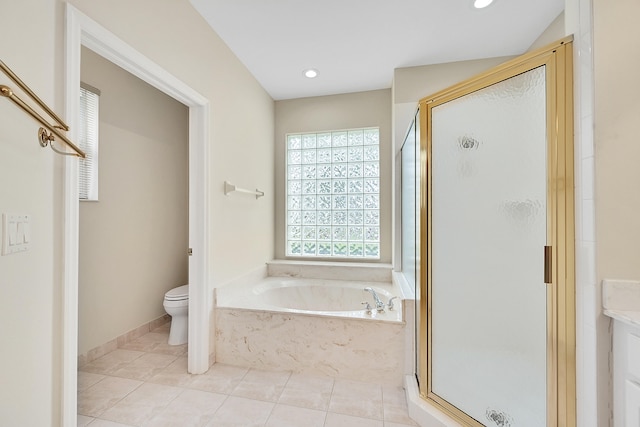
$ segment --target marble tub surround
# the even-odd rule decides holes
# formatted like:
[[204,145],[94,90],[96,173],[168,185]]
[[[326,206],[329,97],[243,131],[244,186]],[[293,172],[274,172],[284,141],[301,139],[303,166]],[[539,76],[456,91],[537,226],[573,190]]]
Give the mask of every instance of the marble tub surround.
[[274,260],[267,263],[267,268],[268,276],[312,278],[313,279],[344,280],[376,282],[392,282],[392,264],[366,263],[328,262],[310,261]]
[[[274,261],[267,264],[268,277],[254,282],[216,288],[215,333],[215,362],[251,368],[287,371],[361,381],[376,381],[397,386],[402,384],[402,378],[406,370],[404,306],[406,301],[398,284],[392,281],[391,266],[379,264],[289,261]],[[373,295],[365,290],[371,286],[386,308],[378,313]],[[393,302],[393,309],[389,310],[388,303],[391,297],[397,297]],[[363,301],[370,303],[371,310],[367,311]]]
[[405,360],[404,346],[405,342],[404,324],[384,321],[325,317],[218,307],[216,311],[216,362],[251,368],[289,371],[361,381],[371,381],[398,386],[402,385]]
[[603,282],[603,306],[605,315],[632,325],[640,326],[640,281],[616,280],[605,279]]

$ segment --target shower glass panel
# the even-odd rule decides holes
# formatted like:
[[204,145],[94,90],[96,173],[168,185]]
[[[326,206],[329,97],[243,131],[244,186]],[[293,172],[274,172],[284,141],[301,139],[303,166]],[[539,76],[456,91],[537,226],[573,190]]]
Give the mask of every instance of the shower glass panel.
[[547,233],[547,189],[546,86],[545,65],[434,107],[432,111],[431,180],[432,259],[431,280],[431,391],[485,426],[539,427],[547,424],[547,290],[543,278],[543,254]]
[[420,158],[419,153],[419,145],[417,141],[416,126],[417,120],[414,120],[411,125],[407,134],[401,150],[402,198],[402,271],[407,282],[412,289],[416,289],[416,284],[419,277],[418,271],[419,267],[418,253],[419,249],[418,245],[419,227],[419,199],[420,179],[419,162]]
[[[419,130],[419,109],[409,128],[401,150],[401,181],[402,219],[401,223],[402,231],[402,273],[410,288],[414,290],[416,319],[415,330],[418,331],[419,320],[420,288],[419,280],[420,276],[420,195],[421,184]],[[420,367],[417,362],[415,367],[416,373],[420,374]],[[417,344],[417,334],[415,338]]]

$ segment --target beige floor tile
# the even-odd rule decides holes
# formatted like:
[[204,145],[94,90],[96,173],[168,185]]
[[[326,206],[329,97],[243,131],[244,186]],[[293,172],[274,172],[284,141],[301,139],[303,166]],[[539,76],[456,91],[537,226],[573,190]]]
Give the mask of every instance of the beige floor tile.
[[387,421],[384,421],[384,427],[407,427],[416,426],[419,425],[415,423],[411,424],[405,424]]
[[152,330],[151,331],[151,332],[158,333],[164,333],[168,334],[170,330],[171,321],[169,319],[169,321],[156,328]]
[[136,426],[140,426],[163,410],[169,403],[179,395],[182,389],[165,385],[145,383],[102,414],[100,418],[108,420]]
[[278,401],[278,403],[296,406],[306,408],[326,411],[328,408],[334,382],[333,378],[312,376],[301,374],[292,374],[287,383]]
[[113,377],[107,377],[89,388],[78,393],[78,414],[95,417],[99,416],[144,383],[129,379]]
[[176,360],[176,356],[151,353],[146,353],[132,361],[121,365],[118,369],[111,371],[110,375],[127,378],[135,379],[145,381],[160,372]]
[[79,371],[78,374],[78,392],[85,390],[105,378],[105,375]]
[[325,422],[326,412],[317,410],[286,405],[277,404],[274,408],[265,426],[266,427],[323,427]]
[[227,397],[226,395],[195,390],[185,390],[164,409],[150,420],[143,425],[146,427],[200,427],[204,426],[212,420],[215,413],[223,403]]
[[350,427],[416,427],[415,423],[409,417],[403,388],[355,381],[339,380],[322,376],[250,369],[215,363],[206,374],[192,375],[187,373],[187,356],[163,352],[168,332],[168,324],[141,337],[123,348],[114,351],[80,369],[78,373],[78,426],[101,427]]
[[383,403],[384,419],[385,423],[390,422],[400,423],[404,425],[417,426],[417,425],[409,416],[405,393],[404,389],[401,387],[388,387],[386,386],[382,388],[383,398]]
[[187,372],[188,366],[188,362],[187,357],[178,357],[176,360],[149,379],[149,382],[181,387],[188,387],[196,376],[192,375]]
[[90,423],[96,419],[92,417],[82,416],[84,415],[78,415],[77,418],[77,426],[80,427],[84,427],[86,426]]
[[141,351],[148,352],[152,351],[156,346],[167,341],[169,335],[162,332],[157,332],[153,331],[155,332],[150,332],[139,337],[121,346],[121,348],[125,349]]
[[168,329],[166,332],[162,331],[156,332],[156,331],[148,333],[122,346],[121,348],[125,349],[148,352],[173,355],[176,356],[181,356],[187,353],[187,344],[179,345],[168,345]]
[[226,394],[230,394],[238,385],[247,373],[249,369],[222,364],[213,364],[205,374],[194,376],[188,387],[199,390]]
[[249,399],[241,397],[229,396],[215,414],[213,418],[206,427],[263,427],[272,411],[275,404],[273,403]]
[[358,417],[371,418],[381,420],[383,419],[383,412],[382,389],[380,385],[355,381],[340,380],[336,380],[334,386],[329,406],[329,411]]
[[352,416],[350,415],[340,414],[328,412],[324,426],[325,427],[384,427],[382,420],[377,420]]
[[234,396],[239,396],[251,399],[262,400],[272,402],[277,402],[281,395],[285,385],[291,374],[290,372],[268,371],[251,369],[244,377],[231,394]]
[[135,427],[128,424],[124,424],[100,419],[96,419],[95,421],[91,423],[89,427]]
[[129,350],[117,349],[85,365],[81,369],[81,371],[108,375],[130,362],[146,354],[143,352]]

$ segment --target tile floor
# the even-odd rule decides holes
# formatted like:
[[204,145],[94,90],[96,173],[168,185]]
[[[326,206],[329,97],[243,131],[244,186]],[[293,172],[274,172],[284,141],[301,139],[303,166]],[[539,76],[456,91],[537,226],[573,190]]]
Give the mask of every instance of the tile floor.
[[403,388],[292,373],[267,371],[216,364],[204,375],[191,375],[187,373],[186,346],[167,346],[168,324],[82,367],[78,374],[78,426],[105,427],[188,427],[192,426],[217,427],[402,427],[417,425],[409,418]]

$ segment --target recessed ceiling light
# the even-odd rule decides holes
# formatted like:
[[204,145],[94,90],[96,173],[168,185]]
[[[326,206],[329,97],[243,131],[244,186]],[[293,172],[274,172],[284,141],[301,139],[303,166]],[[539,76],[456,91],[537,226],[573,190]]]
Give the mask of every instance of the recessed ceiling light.
[[493,1],[494,0],[475,0],[474,3],[474,7],[479,9],[484,8],[490,5]]
[[303,71],[303,75],[308,78],[313,78],[317,77],[318,73],[319,72],[315,69],[308,69]]

